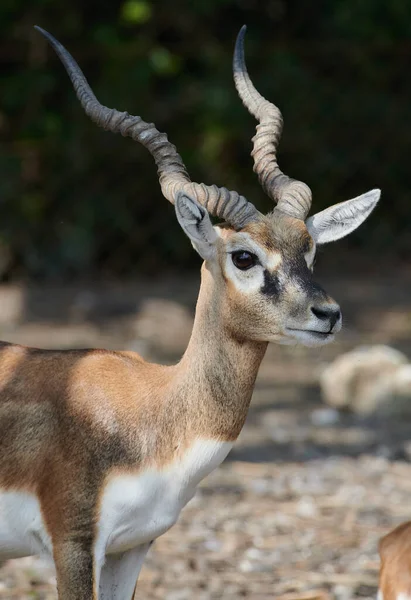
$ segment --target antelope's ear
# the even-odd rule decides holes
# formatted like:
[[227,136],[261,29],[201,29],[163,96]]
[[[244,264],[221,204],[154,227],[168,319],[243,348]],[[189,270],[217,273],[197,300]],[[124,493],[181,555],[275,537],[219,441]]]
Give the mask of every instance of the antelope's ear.
[[175,203],[175,209],[178,221],[183,230],[190,239],[195,249],[204,260],[209,260],[215,255],[215,245],[218,237],[211,222],[209,215],[205,208],[198,203],[196,199],[181,191],[177,196]]
[[306,221],[306,225],[309,232],[316,244],[322,244],[335,241],[349,234],[361,225],[370,214],[376,205],[382,192],[378,189],[374,189],[358,197],[332,206],[322,211],[311,217]]

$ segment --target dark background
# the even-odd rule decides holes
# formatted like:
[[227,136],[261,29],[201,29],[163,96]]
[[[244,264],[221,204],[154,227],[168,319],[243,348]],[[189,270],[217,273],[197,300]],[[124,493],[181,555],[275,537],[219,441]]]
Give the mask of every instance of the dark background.
[[199,0],[195,2],[132,0],[103,2],[94,0],[1,0],[0,11],[0,281],[66,281],[93,278],[127,278],[177,269],[198,268],[199,261],[177,224],[171,205],[161,196],[153,160],[145,149],[127,139],[99,130],[82,112],[64,69],[33,25],[37,24],[49,30],[75,55],[99,99],[105,104],[137,114],[166,131],[183,156],[193,180],[222,185],[238,190],[266,211],[272,206],[259,188],[249,155],[255,124],[236,95],[231,72],[232,51],[237,31],[245,22],[248,26],[246,49],[249,69],[259,90],[281,108],[286,123],[280,149],[280,164],[286,173],[307,182],[313,190],[315,210],[377,187],[383,188],[382,202],[364,227],[332,249],[331,259],[341,267],[367,263],[371,268],[386,262],[406,263],[411,251],[409,227],[411,219],[409,157],[411,149],[411,4],[402,0],[341,0],[310,2],[299,0]]

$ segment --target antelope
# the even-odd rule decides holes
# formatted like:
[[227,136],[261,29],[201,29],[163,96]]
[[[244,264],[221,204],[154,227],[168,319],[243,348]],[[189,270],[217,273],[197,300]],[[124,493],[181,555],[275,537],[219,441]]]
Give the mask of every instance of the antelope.
[[379,583],[378,600],[411,600],[411,520],[398,526],[382,538],[379,543],[379,552],[381,561]]
[[[181,157],[165,135],[141,118],[100,105],[75,60],[51,34],[37,27],[54,49],[66,69],[84,111],[99,126],[137,141],[149,150],[157,165],[162,194],[174,205],[177,220],[203,261],[200,287],[191,339],[181,361],[171,366],[151,364],[132,351],[91,350],[51,351],[1,343],[0,365],[0,560],[40,553],[53,558],[60,600],[132,599],[143,562],[151,543],[175,523],[181,510],[193,496],[198,483],[224,460],[244,425],[258,369],[269,342],[315,346],[330,343],[341,328],[341,311],[335,301],[311,278],[316,245],[340,239],[358,227],[372,211],[381,193],[377,189],[326,209],[306,220],[311,204],[310,187],[281,173],[276,156],[283,121],[279,109],[261,96],[248,77],[244,56],[244,28],[239,32],[234,55],[234,80],[241,101],[258,122],[253,151],[254,169],[265,191],[277,206],[266,216],[236,191],[191,182]],[[213,226],[209,215],[219,218],[222,223]]]

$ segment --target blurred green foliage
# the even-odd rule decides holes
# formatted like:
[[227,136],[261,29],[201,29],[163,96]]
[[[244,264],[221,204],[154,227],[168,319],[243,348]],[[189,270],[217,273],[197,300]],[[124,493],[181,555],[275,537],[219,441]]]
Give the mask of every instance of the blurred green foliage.
[[211,0],[183,1],[115,0],[105,3],[94,0],[2,0],[0,7],[0,278],[68,279],[74,277],[132,276],[174,266],[181,268],[199,264],[189,244],[178,228],[172,208],[161,195],[153,162],[147,151],[130,140],[99,130],[83,115],[63,67],[33,26],[38,24],[52,32],[76,57],[102,103],[133,113],[157,124],[178,147],[193,179],[237,189],[264,210],[271,207],[259,188],[249,155],[255,124],[237,98],[231,76],[231,59],[235,37],[242,23],[248,23],[246,46],[249,69],[257,86],[264,95],[278,104],[284,115],[285,127],[280,149],[280,163],[285,173],[308,182],[314,193],[315,210],[379,186],[383,191],[382,202],[367,224],[340,246],[365,254],[409,258],[411,248],[411,206],[408,189],[411,182],[408,159],[411,148],[411,80],[407,77],[411,60],[411,4],[400,0],[343,0],[308,2],[301,0]]

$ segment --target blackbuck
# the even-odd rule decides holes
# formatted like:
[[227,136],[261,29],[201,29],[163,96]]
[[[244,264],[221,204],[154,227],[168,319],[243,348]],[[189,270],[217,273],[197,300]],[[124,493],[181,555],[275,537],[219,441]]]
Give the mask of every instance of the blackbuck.
[[379,551],[381,563],[380,569],[378,599],[376,600],[411,600],[411,520],[398,526],[381,539],[379,545]]
[[[244,61],[244,27],[237,40],[234,57],[234,80],[241,100],[258,122],[253,151],[254,169],[263,187],[277,206],[265,216],[240,194],[226,189],[192,182],[176,149],[160,131],[140,118],[100,105],[75,60],[53,36],[39,28],[64,64],[85,113],[100,127],[132,138],[147,148],[155,160],[163,195],[174,205],[178,222],[203,260],[201,283],[191,340],[180,362],[172,367],[148,363],[135,353],[100,350],[49,351],[2,343],[0,361],[0,560],[42,553],[54,558],[60,600],[132,599],[141,565],[152,541],[170,529],[202,479],[224,460],[244,425],[258,369],[269,342],[314,346],[329,343],[341,327],[340,307],[311,279],[316,245],[339,239],[357,228],[372,211],[380,195],[379,189],[333,206],[305,220],[311,206],[311,192],[308,186],[281,173],[275,156],[283,122],[279,109],[261,96],[251,82]],[[212,226],[210,214],[221,219],[221,225]]]

